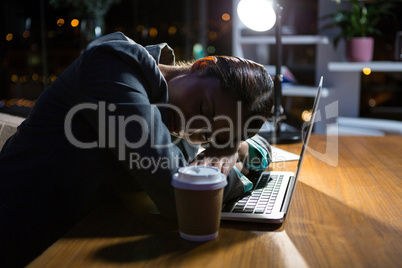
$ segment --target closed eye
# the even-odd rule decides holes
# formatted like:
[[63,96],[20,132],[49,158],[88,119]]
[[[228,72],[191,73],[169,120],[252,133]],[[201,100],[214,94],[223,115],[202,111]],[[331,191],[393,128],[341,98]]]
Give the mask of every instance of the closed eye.
[[208,142],[210,138],[210,133],[205,133],[204,136],[205,141],[207,141]]
[[[204,139],[207,143],[208,142],[210,137],[210,133],[206,132],[204,132]],[[200,115],[205,116],[206,116],[203,111],[203,102],[201,102],[200,107]]]

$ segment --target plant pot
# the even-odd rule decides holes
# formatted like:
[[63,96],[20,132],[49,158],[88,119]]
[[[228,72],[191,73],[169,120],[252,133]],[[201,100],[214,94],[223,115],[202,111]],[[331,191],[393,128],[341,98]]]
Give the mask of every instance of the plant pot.
[[374,39],[371,37],[357,37],[346,40],[346,60],[352,62],[367,62],[372,60],[373,55],[374,43]]

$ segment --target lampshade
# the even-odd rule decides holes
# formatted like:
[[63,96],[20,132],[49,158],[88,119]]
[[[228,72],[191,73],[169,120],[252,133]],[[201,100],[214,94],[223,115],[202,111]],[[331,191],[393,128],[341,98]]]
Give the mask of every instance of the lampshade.
[[269,0],[241,0],[237,7],[237,12],[240,19],[243,24],[247,27],[255,31],[266,31],[270,29],[274,26],[276,19],[276,15],[274,10],[272,6],[272,2]]

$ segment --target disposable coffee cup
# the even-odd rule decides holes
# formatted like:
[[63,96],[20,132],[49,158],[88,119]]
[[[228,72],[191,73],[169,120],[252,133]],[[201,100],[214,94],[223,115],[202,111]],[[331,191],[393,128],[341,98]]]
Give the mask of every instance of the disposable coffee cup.
[[175,189],[175,194],[178,220],[180,236],[186,240],[202,242],[215,239],[218,235],[218,231],[220,223],[223,195],[223,188],[227,185],[226,176],[220,172],[217,168],[209,166],[189,166],[178,169],[178,173],[174,174],[172,181],[172,185]]

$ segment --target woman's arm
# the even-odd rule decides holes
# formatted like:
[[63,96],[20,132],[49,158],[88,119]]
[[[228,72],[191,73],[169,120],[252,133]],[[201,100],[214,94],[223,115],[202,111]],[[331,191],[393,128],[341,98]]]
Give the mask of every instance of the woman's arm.
[[232,147],[234,148],[218,149],[213,146],[209,147],[199,154],[197,156],[190,165],[201,165],[214,166],[221,170],[222,174],[228,175],[229,171],[230,171],[237,161],[239,156],[238,151],[238,146]]
[[96,105],[104,103],[103,109],[83,109],[79,112],[92,126],[97,133],[106,133],[103,147],[111,152],[129,172],[142,189],[146,191],[155,203],[161,213],[167,216],[176,216],[173,189],[171,185],[171,178],[178,168],[187,164],[182,153],[171,141],[170,133],[163,121],[163,115],[157,105],[153,105],[152,102],[164,102],[163,92],[167,93],[167,89],[160,77],[159,69],[153,61],[147,60],[149,56],[142,47],[126,42],[118,41],[95,47],[85,54],[81,65],[80,80],[80,89],[77,93],[77,103],[91,103]]

